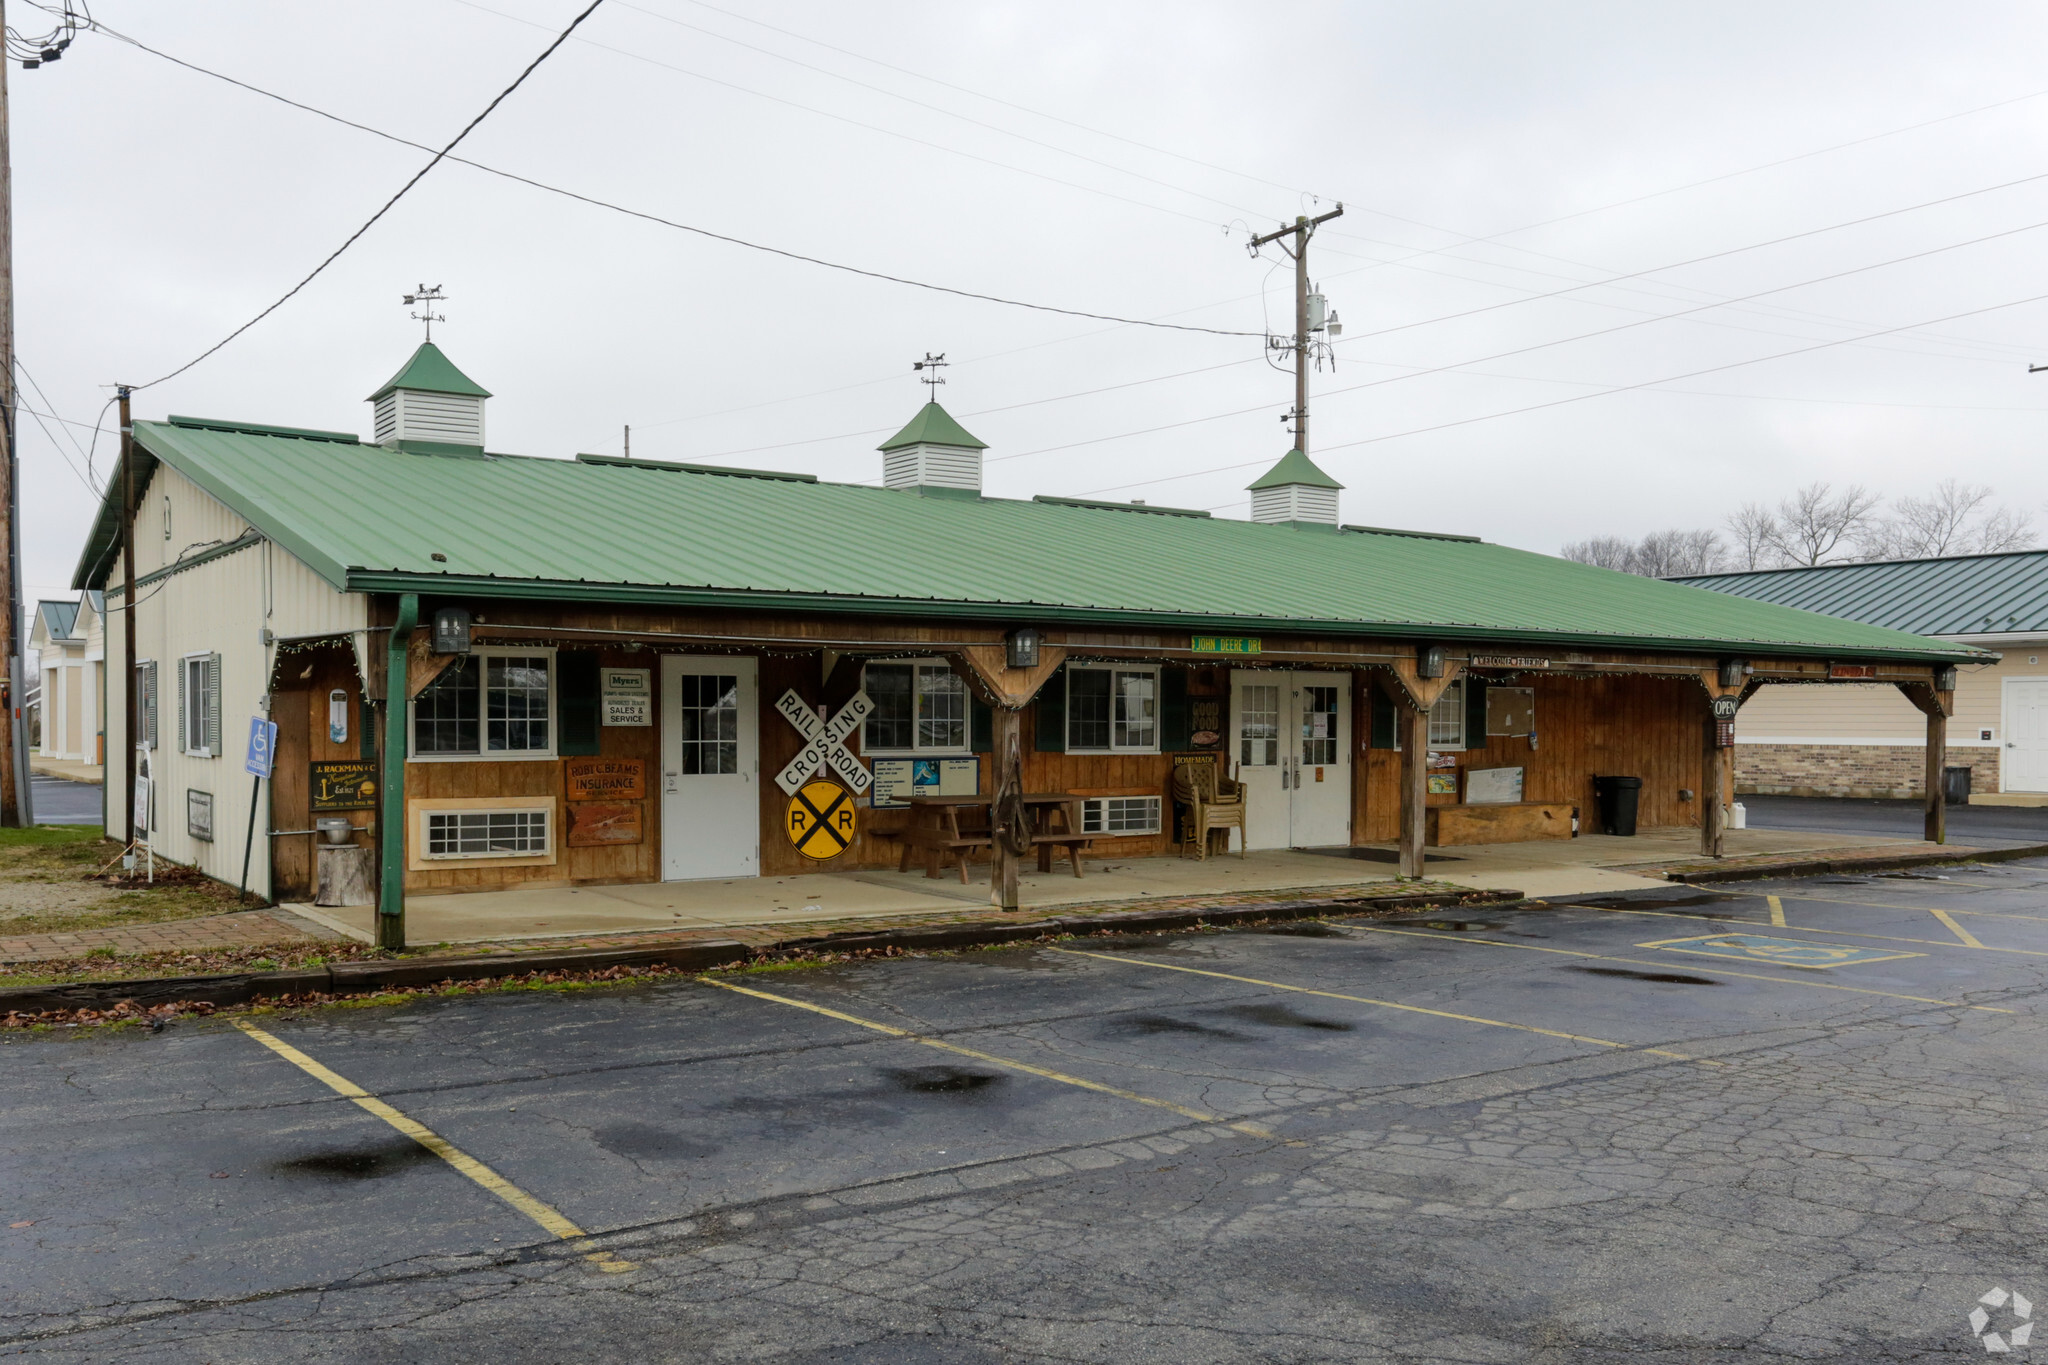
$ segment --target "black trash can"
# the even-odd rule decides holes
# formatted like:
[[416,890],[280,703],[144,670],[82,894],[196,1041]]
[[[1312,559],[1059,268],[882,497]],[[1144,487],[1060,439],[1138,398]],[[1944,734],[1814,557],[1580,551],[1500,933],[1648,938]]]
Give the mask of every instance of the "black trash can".
[[1972,769],[1967,766],[1946,766],[1942,782],[1944,802],[1951,805],[1969,805],[1972,782]]
[[1609,835],[1636,836],[1639,795],[1643,780],[1633,776],[1595,776],[1594,781],[1601,831]]

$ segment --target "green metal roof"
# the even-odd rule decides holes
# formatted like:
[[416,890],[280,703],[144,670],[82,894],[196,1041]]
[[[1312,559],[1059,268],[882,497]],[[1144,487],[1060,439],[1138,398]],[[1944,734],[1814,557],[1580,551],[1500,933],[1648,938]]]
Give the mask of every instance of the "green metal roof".
[[1319,468],[1298,448],[1288,452],[1272,469],[1248,487],[1248,491],[1256,491],[1279,486],[1294,485],[1339,489],[1345,487]]
[[2033,551],[1699,576],[1672,581],[1927,635],[2048,633],[2048,551]]
[[[143,461],[169,463],[340,589],[556,600],[908,615],[1254,633],[1287,630],[1460,641],[1914,660],[1988,660],[1981,650],[1483,543],[1366,532],[1314,533],[1286,527],[1021,500],[927,497],[870,486],[739,477],[646,465],[489,455],[473,460],[438,459],[367,445],[137,421],[134,438]],[[80,586],[102,587],[115,567],[112,537],[96,533],[78,572]],[[118,526],[118,501],[103,506],[101,527]]]
[[886,452],[919,443],[985,450],[986,444],[969,433],[935,401],[927,403],[911,421],[895,436],[876,449]]
[[431,342],[424,342],[403,368],[372,395],[369,401],[376,401],[395,389],[454,394],[488,399],[492,395],[465,375]]

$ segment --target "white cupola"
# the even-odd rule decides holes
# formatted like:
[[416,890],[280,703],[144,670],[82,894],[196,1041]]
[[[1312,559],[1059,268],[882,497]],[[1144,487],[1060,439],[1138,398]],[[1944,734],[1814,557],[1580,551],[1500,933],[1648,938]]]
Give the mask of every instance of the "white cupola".
[[1248,487],[1252,495],[1252,521],[1261,523],[1334,528],[1339,525],[1338,495],[1343,486],[1313,464],[1300,449],[1290,450],[1270,471]]
[[422,344],[399,373],[373,394],[375,441],[387,447],[416,450],[421,453],[482,454],[485,439],[484,406],[491,394],[461,373],[431,341]]
[[979,496],[982,486],[982,452],[987,446],[965,430],[936,401],[928,402],[904,429],[878,448],[884,455],[884,483],[887,488],[924,493]]

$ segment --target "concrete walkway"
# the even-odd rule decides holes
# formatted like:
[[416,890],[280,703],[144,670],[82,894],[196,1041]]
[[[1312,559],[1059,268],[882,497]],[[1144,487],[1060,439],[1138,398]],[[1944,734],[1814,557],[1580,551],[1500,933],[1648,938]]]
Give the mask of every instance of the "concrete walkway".
[[[985,868],[976,868],[973,883],[891,872],[825,873],[783,877],[408,896],[406,937],[414,944],[497,943],[666,931],[681,932],[918,917],[949,918],[990,909]],[[1175,857],[1086,861],[1087,876],[1029,871],[1019,880],[1022,909],[1043,910],[1118,903],[1136,906],[1168,901],[1287,891],[1307,895],[1395,881],[1398,870],[1390,847],[1356,849],[1276,850],[1198,860]],[[1664,886],[1663,869],[1700,862],[1696,829],[1648,830],[1635,837],[1589,836],[1569,841],[1430,849],[1426,871],[1432,881],[1473,889],[1510,889],[1540,897],[1610,893]],[[1849,851],[1926,852],[1936,847],[1916,841],[1783,830],[1731,831],[1729,855],[1775,857]],[[295,903],[285,908],[366,943],[374,940],[374,908],[369,906],[327,908]]]
[[81,761],[35,756],[30,760],[32,773],[61,778],[69,781],[98,785],[104,780],[104,769],[102,765]]

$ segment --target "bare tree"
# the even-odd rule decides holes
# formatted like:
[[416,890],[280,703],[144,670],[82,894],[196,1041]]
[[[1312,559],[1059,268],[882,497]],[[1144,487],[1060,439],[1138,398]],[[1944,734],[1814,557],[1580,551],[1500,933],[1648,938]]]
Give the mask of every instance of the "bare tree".
[[1853,484],[1837,492],[1827,482],[1814,482],[1779,503],[1774,516],[1775,528],[1769,544],[1788,563],[1800,566],[1815,566],[1853,560],[1851,547],[1871,530],[1879,496]]
[[1727,526],[1733,540],[1732,557],[1735,567],[1742,571],[1754,571],[1781,567],[1784,558],[1776,547],[1780,533],[1776,516],[1761,503],[1745,503],[1739,511],[1729,518]]
[[1725,566],[1727,554],[1719,534],[1712,530],[1670,531],[1648,534],[1636,548],[1634,572],[1650,577],[1673,577],[1712,573]]
[[1621,572],[1634,572],[1635,543],[1623,537],[1597,537],[1563,546],[1560,552],[1563,558]]
[[1680,576],[1713,572],[1724,566],[1726,554],[1718,533],[1711,530],[1671,530],[1647,535],[1638,543],[1622,537],[1599,537],[1569,544],[1562,548],[1562,557],[1612,570],[1651,577]]
[[1903,559],[1989,553],[2028,548],[2037,538],[2028,516],[1993,505],[1993,490],[1986,486],[1965,484],[1952,478],[1942,482],[1925,498],[1906,496],[1894,500],[1890,514],[1874,522],[1862,538],[1863,557],[1870,559]]

